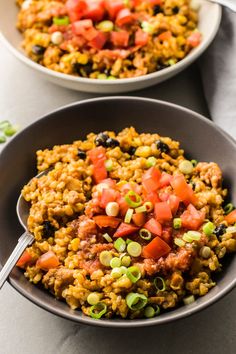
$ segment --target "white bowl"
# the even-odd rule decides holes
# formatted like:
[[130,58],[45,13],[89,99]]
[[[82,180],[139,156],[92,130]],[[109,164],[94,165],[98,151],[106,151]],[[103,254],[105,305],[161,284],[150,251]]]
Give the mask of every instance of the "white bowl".
[[198,27],[202,34],[202,41],[200,45],[192,50],[184,59],[172,66],[153,73],[138,77],[113,80],[105,80],[82,78],[53,71],[34,62],[26,56],[21,48],[22,36],[15,27],[18,9],[14,0],[0,0],[0,38],[9,50],[20,60],[27,65],[42,77],[49,80],[54,83],[68,88],[80,91],[98,93],[117,93],[133,91],[154,85],[162,82],[177,74],[188,66],[202,54],[213,40],[219,28],[221,17],[221,6],[204,0],[198,0],[201,4],[199,15],[199,22]]

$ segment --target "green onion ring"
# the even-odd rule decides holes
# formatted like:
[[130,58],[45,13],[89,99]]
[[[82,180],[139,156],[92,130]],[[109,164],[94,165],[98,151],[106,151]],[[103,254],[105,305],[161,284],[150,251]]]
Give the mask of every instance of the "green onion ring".
[[151,232],[148,230],[144,228],[143,227],[140,231],[139,229],[139,235],[142,239],[146,240],[150,240],[152,235],[151,236]]
[[126,273],[127,277],[131,280],[132,283],[136,283],[141,277],[141,273],[140,269],[136,266],[132,266],[128,268]]
[[234,208],[233,204],[232,203],[228,203],[224,208],[224,211],[226,215],[230,213]]
[[[163,278],[161,277],[156,277],[153,282],[153,283],[155,287],[158,291],[165,291],[166,289],[166,284]],[[160,286],[160,281],[161,283],[162,286]]]
[[140,196],[136,193],[134,191],[130,190],[125,196],[124,198],[125,198],[126,203],[130,206],[134,208],[138,207],[142,204],[142,200]]
[[89,313],[91,317],[95,319],[99,319],[105,314],[107,310],[107,306],[106,304],[102,302],[98,302],[97,304],[93,305],[90,309]]
[[126,297],[126,302],[128,306],[131,310],[140,310],[146,306],[148,300],[146,296],[142,294],[130,292]]

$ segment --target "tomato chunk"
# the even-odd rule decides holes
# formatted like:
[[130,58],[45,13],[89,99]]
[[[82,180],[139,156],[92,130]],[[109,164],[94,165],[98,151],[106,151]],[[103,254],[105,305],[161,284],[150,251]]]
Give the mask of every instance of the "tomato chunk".
[[170,31],[165,31],[167,32],[164,32],[159,35],[158,34],[158,39],[162,41],[169,40],[167,39],[171,38],[172,35]]
[[170,246],[163,240],[158,236],[156,236],[149,244],[143,247],[142,254],[144,258],[150,258],[157,259],[163,256],[168,254],[171,250]]
[[99,205],[103,208],[107,208],[106,207],[109,202],[115,202],[119,194],[117,191],[111,188],[104,188],[102,191],[102,193]]
[[66,6],[71,23],[72,22],[79,20],[80,20],[83,15],[84,12],[87,7],[87,2],[84,0],[67,0],[66,5]]
[[193,48],[198,46],[200,44],[201,40],[201,33],[199,32],[194,32],[187,38],[187,42],[186,40],[187,44],[189,44],[192,48],[193,46]]
[[105,33],[97,31],[97,32],[96,36],[92,37],[94,38],[90,40],[89,43],[90,46],[98,50],[102,49],[106,42],[107,41],[107,37]]
[[83,17],[91,19],[94,21],[101,21],[103,18],[105,14],[105,9],[103,5],[103,0],[87,0],[87,7],[84,13]]
[[117,230],[116,231],[113,236],[116,237],[121,237],[129,235],[133,233],[139,229],[139,227],[137,227],[131,224],[129,224],[122,222],[119,226]]
[[142,213],[137,213],[133,214],[132,219],[133,221],[136,226],[140,227],[144,225],[146,220],[146,216],[145,213],[141,212]]
[[105,3],[105,7],[108,13],[110,18],[113,19],[115,18],[117,14],[121,9],[125,8],[124,1],[122,0],[106,0]]
[[135,33],[135,45],[138,46],[143,46],[147,44],[149,39],[149,35],[148,33],[143,31],[140,29],[138,29]]
[[128,8],[123,8],[125,9],[120,10],[117,15],[116,19],[116,23],[119,27],[120,26],[132,23],[133,21],[133,16],[131,12]]
[[60,263],[58,258],[53,251],[49,251],[40,256],[36,263],[36,266],[41,269],[45,270],[49,270],[49,269],[58,267]]
[[182,222],[182,227],[192,230],[198,230],[203,223],[205,218],[205,212],[197,210],[192,204],[189,204],[187,208],[184,212],[180,217]]
[[158,202],[160,203],[156,203],[154,208],[154,212],[156,220],[160,222],[161,223],[167,222],[171,220],[172,220],[172,215],[170,207],[168,203],[166,202]]
[[146,222],[144,226],[144,228],[151,232],[153,234],[159,236],[161,236],[162,232],[162,226],[156,219],[152,218]]
[[129,208],[129,206],[126,202],[124,197],[119,197],[117,201],[119,205],[120,210],[120,214],[123,216],[124,216]]
[[128,46],[129,38],[129,33],[127,31],[113,32],[115,31],[111,32],[111,36],[110,39],[114,46],[117,47],[126,47]]
[[236,209],[234,210],[224,217],[225,221],[227,221],[228,224],[232,224],[236,222]]
[[157,193],[158,192],[152,191],[154,192],[150,192],[145,195],[144,200],[144,201],[148,201],[152,203],[154,205],[156,204],[154,203],[160,202],[160,199]]
[[28,251],[26,250],[25,250],[17,262],[16,265],[17,266],[21,268],[24,268],[25,267],[27,263],[31,262],[32,258],[32,257]]
[[93,24],[92,20],[88,19],[84,20],[81,20],[77,21],[72,24],[72,32],[77,35],[83,35],[86,31],[87,30],[93,27]]
[[172,175],[169,174],[165,172],[162,172],[161,177],[159,183],[160,184],[160,188],[162,188],[166,186],[170,185],[172,179],[173,179]]
[[111,217],[113,216],[101,215],[97,215],[99,216],[94,216],[93,218],[95,222],[98,226],[100,228],[106,227],[117,228],[117,227],[121,221],[119,218]]
[[105,152],[106,151],[104,147],[100,146],[88,151],[88,155],[93,164],[94,167],[93,172],[93,176],[96,183],[98,183],[107,178],[107,173],[106,169],[105,164],[106,157]]
[[169,205],[173,216],[175,215],[179,207],[180,199],[180,198],[174,195],[170,195],[167,202]]
[[171,244],[172,240],[172,227],[168,226],[164,226],[162,231],[162,235],[160,236],[166,243]]
[[195,204],[197,200],[197,198],[194,193],[190,185],[188,185],[183,175],[175,175],[177,176],[173,176],[173,178],[171,182],[171,185],[174,191],[175,195],[179,197],[181,201],[185,202],[186,203],[190,203]]
[[160,184],[161,173],[157,168],[153,167],[150,168],[150,169],[145,172],[142,178],[142,184],[145,190],[149,193],[155,191],[159,188]]

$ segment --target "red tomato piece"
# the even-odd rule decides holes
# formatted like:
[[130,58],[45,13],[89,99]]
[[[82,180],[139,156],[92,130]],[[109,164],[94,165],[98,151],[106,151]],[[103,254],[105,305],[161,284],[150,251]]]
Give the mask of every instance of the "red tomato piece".
[[72,32],[77,35],[83,35],[86,31],[87,30],[93,27],[93,23],[91,19],[87,19],[83,20],[80,20],[73,23],[72,24]]
[[143,175],[142,180],[142,184],[144,188],[148,193],[151,192],[155,191],[159,188],[160,184],[160,181],[161,173],[157,168],[153,167],[152,167],[146,171]]
[[150,258],[157,259],[163,256],[168,254],[171,250],[170,246],[163,240],[158,236],[156,236],[149,244],[143,247],[142,254],[144,258]]
[[166,243],[171,244],[172,238],[172,227],[166,226],[164,228],[163,226],[162,235],[160,236]]
[[142,190],[142,189],[138,184],[134,182],[129,182],[131,183],[126,183],[118,188],[122,191],[121,192],[125,194],[131,190],[138,194],[140,194]]
[[161,5],[163,2],[163,0],[149,0],[149,3],[153,5]]
[[170,196],[170,194],[165,192],[160,192],[159,195],[160,201],[164,202],[168,200]]
[[173,216],[175,215],[179,207],[180,199],[180,198],[174,195],[170,195],[167,202],[169,205]]
[[28,251],[26,250],[25,250],[17,262],[16,265],[17,266],[21,268],[24,268],[25,267],[27,263],[31,262],[32,258],[32,257]]
[[45,270],[49,270],[49,269],[58,267],[60,263],[58,258],[53,251],[49,251],[40,256],[36,263],[36,266],[41,269]]
[[111,178],[107,178],[103,180],[99,183],[101,183],[107,185],[109,187],[114,188],[116,186],[116,182]]
[[105,3],[105,7],[108,13],[110,18],[113,19],[115,18],[117,14],[120,10],[125,8],[124,1],[122,0],[106,0]]
[[123,216],[125,216],[126,213],[129,208],[129,206],[126,202],[124,198],[125,197],[120,197],[117,199],[118,205],[119,203],[120,214]]
[[98,147],[97,147],[88,151],[87,153],[89,157],[92,162],[92,163],[96,163],[99,159],[104,158],[105,158],[106,149],[104,147],[100,146]]
[[93,176],[96,183],[100,183],[103,180],[107,178],[107,173],[105,165],[106,156],[105,153],[106,151],[104,147],[100,146],[91,150],[87,153],[89,157],[92,162],[94,167],[93,172]]
[[145,32],[140,29],[138,29],[135,33],[135,45],[138,46],[145,46],[148,42],[149,38],[149,34]]
[[97,31],[97,34],[89,41],[89,45],[94,48],[98,50],[102,49],[107,40],[107,37],[105,33]]
[[190,185],[188,185],[183,175],[175,175],[172,180],[171,183],[171,185],[174,191],[175,195],[179,197],[181,201],[182,201],[185,203],[190,203],[195,204],[197,200],[197,198],[194,193]]
[[121,237],[129,235],[133,233],[139,229],[139,227],[137,227],[131,224],[129,224],[122,222],[119,226],[117,230],[116,231],[113,236],[116,237]]
[[67,0],[66,4],[65,4],[67,9],[70,20],[72,22],[79,20],[80,20],[83,15],[83,14],[87,7],[87,2],[84,0]]
[[161,236],[162,232],[162,226],[156,219],[152,218],[146,222],[144,226],[144,228],[151,232],[153,234],[159,236]]
[[131,12],[128,8],[124,8],[119,11],[116,18],[116,24],[119,26],[121,26],[132,23],[134,18]]
[[173,36],[172,35],[170,31],[166,31],[164,32],[159,35],[158,34],[158,39],[162,41],[164,41],[169,39]]
[[172,220],[172,215],[170,207],[168,203],[166,202],[158,202],[160,203],[156,203],[154,208],[154,212],[156,220],[160,222],[161,223],[167,222]]
[[172,178],[173,178],[172,175],[169,174],[165,172],[162,172],[161,177],[159,182],[160,184],[160,188],[162,188],[170,185]]
[[120,31],[118,32],[111,32],[111,36],[110,39],[112,43],[115,47],[126,47],[128,46],[129,38],[129,33],[126,31]]
[[187,44],[188,44],[192,47],[196,47],[200,44],[201,40],[201,33],[199,32],[193,32],[187,39]]
[[91,19],[94,21],[101,21],[103,18],[105,14],[104,1],[102,0],[87,0],[87,7],[84,13],[83,17]]
[[139,213],[134,213],[132,217],[132,220],[136,226],[140,227],[144,225],[146,220],[146,214],[143,212]]
[[106,188],[102,190],[102,193],[99,205],[103,208],[106,208],[106,205],[110,202],[115,202],[118,196],[118,192],[115,190],[111,188]]
[[99,216],[94,216],[93,218],[95,222],[99,228],[109,227],[113,228],[117,228],[117,227],[121,221],[119,218],[111,217],[113,216],[101,215],[97,215]]
[[205,213],[202,211],[197,210],[192,204],[189,204],[187,208],[181,216],[180,216],[182,224],[182,227],[192,230],[198,230],[203,223],[205,218]]
[[228,224],[232,224],[236,222],[236,209],[234,210],[224,217],[225,221],[227,221]]
[[145,195],[144,201],[149,201],[154,205],[156,204],[154,203],[160,202],[160,199],[157,193],[158,192],[152,191],[154,192],[150,192]]

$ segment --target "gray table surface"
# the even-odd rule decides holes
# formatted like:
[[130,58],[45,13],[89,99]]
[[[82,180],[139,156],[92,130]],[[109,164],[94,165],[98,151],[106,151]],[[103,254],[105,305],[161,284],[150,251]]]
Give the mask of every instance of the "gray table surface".
[[[192,354],[232,354],[236,352],[236,289],[220,301],[202,312],[174,323],[151,328],[123,330],[98,328],[79,325],[57,317],[35,306],[15,291],[7,282],[0,293],[0,354],[55,354],[75,354],[116,354],[120,353],[135,354],[173,353]],[[34,73],[17,61],[0,43],[0,120],[6,119],[19,124],[23,128],[45,113],[68,103],[95,96],[90,94],[76,92],[61,88],[35,77]],[[131,94],[133,95],[149,97],[173,102],[190,108],[204,115],[209,116],[203,94],[197,66],[194,65],[174,78],[158,86]]]

